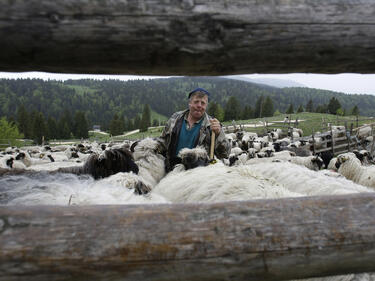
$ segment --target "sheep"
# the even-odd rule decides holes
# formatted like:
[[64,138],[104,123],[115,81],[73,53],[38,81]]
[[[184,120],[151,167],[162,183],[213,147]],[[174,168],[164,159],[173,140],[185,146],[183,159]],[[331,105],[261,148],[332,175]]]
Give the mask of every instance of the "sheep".
[[274,128],[276,129],[272,129],[270,132],[270,135],[272,139],[272,141],[276,141],[278,139],[282,136],[282,130],[278,128]]
[[220,164],[215,164],[184,171],[177,173],[170,173],[159,182],[150,193],[155,193],[160,195],[174,203],[193,202],[211,202],[270,198],[293,197],[301,196],[297,193],[288,191],[288,190],[274,181],[263,177],[258,174],[253,172],[251,166],[243,165],[230,167]]
[[[53,157],[49,154],[45,156],[49,159],[33,159],[28,152],[20,151],[15,158],[16,160],[20,160],[26,167],[29,167],[36,164],[41,164],[45,163],[54,162],[55,161]],[[40,158],[42,158],[46,155],[40,155]]]
[[138,176],[133,173],[119,173],[103,179],[95,180],[91,177],[86,175],[61,174],[63,173],[51,174],[44,172],[40,172],[31,176],[19,175],[20,176],[4,177],[0,178],[0,183],[2,194],[0,197],[0,205],[66,205],[119,204],[137,204],[160,203],[169,203],[169,201],[157,194],[149,194],[141,196],[132,188],[136,187],[139,182]]
[[57,172],[64,173],[71,173],[79,175],[82,174],[87,174],[91,175],[95,179],[104,178],[119,172],[127,172],[131,171],[137,174],[139,170],[138,166],[135,163],[131,154],[129,150],[123,149],[112,149],[110,150],[106,150],[101,154],[92,153],[83,166],[65,167],[57,169]]
[[257,133],[253,132],[244,132],[243,136],[241,140],[241,144],[240,146],[243,150],[247,150],[249,148],[249,144],[250,144],[258,137]]
[[318,156],[309,156],[305,157],[295,156],[288,160],[289,162],[300,165],[304,166],[312,170],[316,171],[320,170],[324,163],[322,159]]
[[149,138],[145,138],[145,139],[132,143],[131,149],[136,164],[139,168],[139,175],[143,180],[143,182],[151,188],[155,186],[166,174],[165,167],[165,158],[162,154],[163,151],[165,151],[165,147],[163,143],[157,139]]
[[348,179],[354,182],[365,186],[370,187],[375,189],[375,166],[362,166],[360,160],[356,157],[354,153],[349,152],[339,155],[337,158],[338,172]]
[[327,169],[332,158],[334,158],[334,153],[330,150],[328,151],[324,151],[317,154],[318,156],[322,158],[325,168]]
[[354,193],[363,192],[373,192],[372,188],[368,188],[352,182],[342,177],[332,177],[326,175],[327,170],[318,171],[314,171],[302,166],[289,162],[282,161],[284,162],[263,163],[255,164],[251,166],[252,171],[256,172],[266,178],[270,178],[283,186],[293,192],[307,196],[324,195],[333,195]]
[[312,156],[312,152],[308,149],[305,147],[285,147],[281,149],[281,151],[286,150],[293,152],[297,156],[303,157]]
[[176,165],[172,172],[187,170],[195,168],[201,166],[205,166],[209,165],[210,161],[206,150],[204,147],[198,146],[198,147],[190,149],[191,148],[184,148],[178,153],[178,157],[181,159],[181,163]]
[[235,147],[231,149],[230,154],[236,155],[237,156],[244,152],[240,147]]
[[332,134],[333,136],[331,137],[336,138],[344,137],[346,133],[346,129],[345,126],[331,126]]
[[371,126],[367,125],[365,125],[361,127],[357,130],[356,135],[356,137],[361,140],[362,140],[370,136],[372,131]]
[[22,162],[18,161],[11,155],[7,155],[0,158],[0,168],[7,169],[25,169],[26,167]]
[[259,158],[272,157],[274,152],[275,152],[274,148],[272,147],[266,147],[262,148],[257,154],[258,159]]
[[369,151],[365,150],[359,150],[361,151],[355,150],[352,151],[361,162],[362,165],[368,166],[374,164],[372,157]]
[[[82,165],[77,165],[70,167],[66,167],[60,168],[53,170],[47,172],[51,174],[62,173],[70,173],[78,175],[86,174],[91,175],[94,179],[98,179],[110,176],[118,172],[132,172],[137,174],[139,169],[135,163],[131,154],[130,151],[123,149],[115,149],[111,150],[106,150],[100,155],[95,153],[91,155],[89,159]],[[33,170],[18,169],[16,170],[7,172],[2,170],[1,174],[35,174],[41,171]]]
[[273,146],[276,152],[280,151],[284,148],[288,146],[291,142],[292,141],[288,138],[282,138],[284,139],[279,139],[274,142],[273,142],[272,146]]

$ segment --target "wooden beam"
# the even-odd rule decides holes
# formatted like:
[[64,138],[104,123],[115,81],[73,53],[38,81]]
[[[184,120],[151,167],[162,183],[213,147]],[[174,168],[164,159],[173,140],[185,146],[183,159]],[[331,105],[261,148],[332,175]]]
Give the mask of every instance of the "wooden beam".
[[178,1],[156,0],[129,1],[69,0],[60,1],[50,0],[0,0],[0,71],[40,71],[70,73],[169,75],[217,75],[251,73],[289,73],[293,72],[336,73],[350,72],[365,73],[375,73],[375,6],[372,1],[334,0],[291,0],[287,1],[227,0],[206,1],[200,0],[184,0]]
[[59,207],[55,206],[0,206],[0,280],[193,280],[283,280],[350,273],[375,271],[375,194],[352,194],[343,196],[290,198],[275,200],[261,200],[207,204],[184,204]]

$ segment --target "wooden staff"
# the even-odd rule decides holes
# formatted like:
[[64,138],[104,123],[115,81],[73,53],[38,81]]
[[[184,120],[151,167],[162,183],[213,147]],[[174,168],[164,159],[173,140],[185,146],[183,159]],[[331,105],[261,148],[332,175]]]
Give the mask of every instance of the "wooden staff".
[[210,159],[213,160],[214,158],[215,141],[215,133],[213,130],[211,133],[211,138],[210,153]]

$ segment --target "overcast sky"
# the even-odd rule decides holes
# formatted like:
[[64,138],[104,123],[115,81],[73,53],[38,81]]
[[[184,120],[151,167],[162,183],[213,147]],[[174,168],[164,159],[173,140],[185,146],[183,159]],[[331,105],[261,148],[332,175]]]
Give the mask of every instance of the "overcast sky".
[[[352,74],[348,73],[342,74],[304,74],[299,73],[295,74],[247,74],[240,75],[252,78],[273,78],[291,80],[312,88],[323,89],[352,94],[368,94],[375,95],[375,74]],[[39,72],[30,72],[16,73],[0,72],[0,78],[10,78],[14,79],[23,78],[38,78],[46,80],[56,80],[79,79],[87,78],[98,79],[117,79],[121,80],[142,79],[162,78],[162,76],[146,76],[124,75],[100,75],[78,74],[58,74]]]

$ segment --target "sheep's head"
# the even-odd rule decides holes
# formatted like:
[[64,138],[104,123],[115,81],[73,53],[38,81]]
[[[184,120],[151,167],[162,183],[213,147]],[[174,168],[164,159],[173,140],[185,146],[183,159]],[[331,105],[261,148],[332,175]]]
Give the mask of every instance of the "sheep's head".
[[244,132],[242,131],[238,131],[237,133],[236,131],[236,136],[238,140],[241,140],[243,138],[244,134]]
[[229,166],[233,166],[236,162],[237,160],[238,162],[238,156],[234,154],[233,154],[229,156]]
[[[336,161],[335,166],[338,170],[342,164],[350,160],[351,158],[351,156],[347,153],[343,154],[342,154],[338,156]],[[354,157],[352,158],[356,157],[354,153],[352,153],[350,154]]]
[[14,159],[15,158],[11,157],[10,158],[6,160],[6,166],[12,168],[13,168],[13,163]]
[[196,148],[191,148],[193,149],[185,148],[183,149],[179,152],[178,157],[181,158],[181,162],[184,166],[186,170],[195,168],[199,166],[207,166],[209,163],[209,158],[207,154],[207,151],[202,147],[198,147]]
[[26,154],[24,152],[20,152],[16,157],[15,159],[18,160],[22,160],[26,158]]
[[85,167],[88,173],[92,175],[95,179],[104,178],[119,172],[132,172],[137,174],[139,170],[138,166],[134,162],[131,152],[127,150],[123,149],[109,149],[104,151],[101,155],[96,154],[92,154],[85,164]]
[[312,161],[312,163],[316,165],[319,171],[321,169],[324,164],[324,162],[322,158],[318,156],[314,156],[316,157],[313,157],[311,161]]

